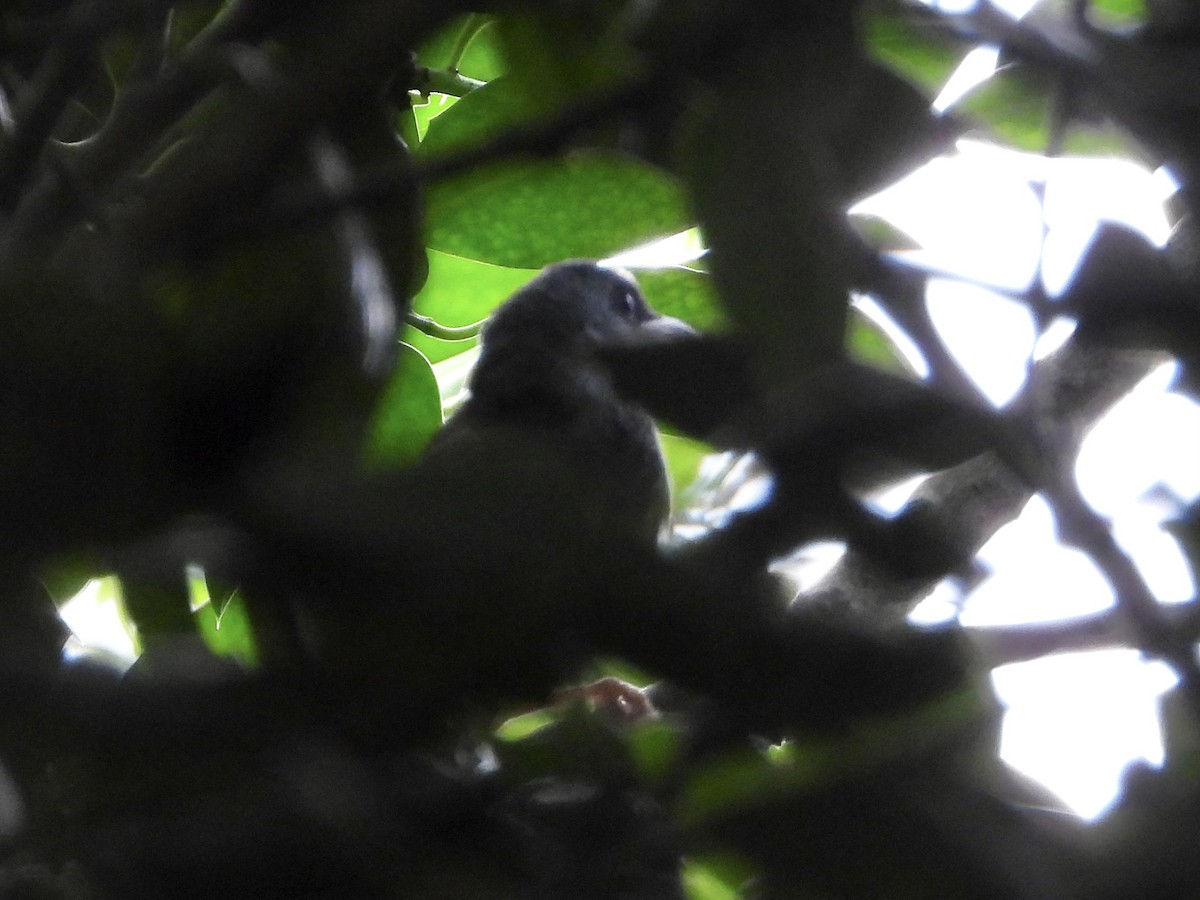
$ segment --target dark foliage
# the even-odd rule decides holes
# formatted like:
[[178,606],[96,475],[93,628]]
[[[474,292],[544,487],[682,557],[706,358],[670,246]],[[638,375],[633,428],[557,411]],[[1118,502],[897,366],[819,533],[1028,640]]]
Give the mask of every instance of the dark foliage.
[[[479,9],[425,0],[270,3],[262,0],[8,2],[0,13],[0,898],[730,898],[1193,898],[1200,886],[1189,839],[1199,825],[1200,676],[1193,605],[1164,610],[1074,483],[1071,466],[1084,431],[1159,358],[1173,354],[1193,395],[1200,350],[1194,217],[1200,205],[1200,22],[1185,3],[1050,2],[1019,22],[986,4],[959,16],[907,2],[512,2]],[[1051,301],[1037,285],[1019,296],[1041,322],[1069,313],[1079,329],[1002,412],[990,407],[940,343],[921,301],[930,272],[895,262],[891,242],[846,208],[980,128],[1051,156],[1095,139],[1102,122],[1111,148],[1167,164],[1180,181],[1175,239],[1161,251],[1116,226],[1101,231],[1065,296]],[[1166,698],[1167,765],[1131,773],[1123,801],[1101,825],[1087,829],[998,762],[999,711],[987,673],[1007,661],[1103,643],[1132,645],[1171,664],[1180,683]],[[1089,554],[1118,597],[1113,613],[1071,626],[982,634],[909,626],[905,613],[942,578],[970,579],[977,549],[1037,491],[1053,508],[1062,539]],[[688,459],[709,448],[754,452],[773,479],[769,498],[687,542],[657,542],[670,477],[686,482]],[[142,653],[127,673],[94,656],[66,657],[57,606],[97,576],[115,576]],[[586,262],[698,225],[710,251],[700,266],[623,276]],[[934,116],[926,92],[979,43],[999,45],[1009,65],[960,109]],[[813,592],[795,596],[768,566],[808,541],[845,540],[846,558]],[[932,374],[910,379],[882,334],[851,314],[850,292],[870,293],[915,340]],[[484,330],[473,395],[438,438],[448,364]],[[898,517],[881,517],[862,498],[872,488],[914,473],[935,473]],[[1171,526],[1194,565],[1200,556],[1195,507]],[[649,416],[673,431],[662,461]]]

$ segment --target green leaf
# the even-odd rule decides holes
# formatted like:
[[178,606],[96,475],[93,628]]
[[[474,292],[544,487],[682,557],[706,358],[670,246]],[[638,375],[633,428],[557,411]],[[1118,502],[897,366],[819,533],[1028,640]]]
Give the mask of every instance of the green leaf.
[[688,900],[737,900],[739,892],[723,882],[706,868],[692,864],[685,863],[682,874],[685,892]]
[[498,29],[494,20],[484,24],[475,34],[468,45],[459,63],[458,70],[464,75],[482,81],[489,82],[504,75],[506,65],[500,45]]
[[[1060,87],[1051,74],[1032,66],[1016,64],[998,71],[994,76],[965,95],[956,105],[957,110],[978,122],[1000,140],[1018,149],[1039,152],[1047,150],[1053,107]],[[1130,157],[1135,155],[1135,144],[1126,132],[1110,120],[1101,118],[1096,121],[1071,120],[1063,137],[1061,151],[1077,155],[1116,155]]]
[[117,32],[104,42],[101,51],[101,57],[104,69],[114,90],[119,90],[138,55],[141,36],[127,32]]
[[[453,327],[475,324],[486,318],[496,306],[536,275],[536,270],[506,268],[432,250],[428,251],[429,273],[424,287],[414,300],[414,310],[433,319],[442,325]],[[444,341],[428,336],[410,326],[404,333],[403,340],[420,351],[433,363],[440,362],[477,345],[478,340]]]
[[429,276],[424,287],[414,300],[413,306],[415,311],[433,318],[443,325],[454,327],[469,325],[485,319],[496,307],[537,274],[537,269],[504,267],[434,250],[429,253]]
[[763,754],[756,751],[746,750],[738,753],[731,753],[696,766],[678,801],[678,818],[686,825],[694,826],[731,813],[748,805],[756,806],[777,798],[784,784],[777,768]]
[[542,107],[509,78],[501,77],[478,88],[460,99],[430,122],[418,152],[421,157],[458,151],[484,142],[514,127],[534,120],[542,111]]
[[[451,54],[458,42],[468,37],[467,31],[474,30],[458,63],[457,70],[463,75],[487,83],[502,77],[504,69],[504,62],[500,51],[494,22],[485,22],[477,29],[475,24],[480,17],[474,14],[457,20],[439,32],[418,50],[417,59],[419,64],[428,68],[439,69],[449,67]],[[459,101],[458,97],[433,92],[423,101],[413,100],[413,113],[419,140],[425,141],[431,122],[450,109]]]
[[101,560],[85,554],[65,556],[54,560],[42,568],[38,574],[38,578],[56,605],[60,605],[70,600],[86,587],[90,581],[106,574],[108,570]]
[[720,330],[727,325],[727,320],[709,276],[692,268],[680,267],[657,269],[635,270],[634,273],[643,292],[652,307],[662,314],[680,318],[699,330],[710,331]]
[[433,249],[508,267],[538,268],[561,259],[577,257],[603,258],[623,249],[683,230],[690,224],[685,196],[678,183],[661,171],[615,152],[579,151],[561,159],[544,161],[512,161],[488,166],[434,187],[429,193],[427,211],[427,243]]
[[1130,133],[1113,120],[1106,118],[1098,122],[1073,121],[1068,127],[1062,143],[1063,154],[1097,156],[1116,156],[1135,160],[1144,157],[1144,152]]
[[683,754],[685,739],[679,728],[661,719],[649,719],[632,728],[628,736],[628,750],[641,776],[652,783],[662,784],[680,761]]
[[628,780],[634,773],[633,762],[622,739],[603,717],[597,715],[582,702],[566,705],[559,705],[505,722],[496,734],[500,738],[493,746],[500,763],[500,771],[508,784],[520,784],[546,777],[605,781]]
[[542,4],[504,15],[498,21],[498,34],[510,76],[545,110],[560,108],[582,94],[614,83],[635,73],[640,64],[624,35],[619,4],[593,2],[564,4]]
[[849,221],[853,229],[874,249],[881,252],[887,252],[915,250],[920,248],[920,244],[907,233],[888,220],[877,215],[851,211]]
[[489,82],[503,75],[505,66],[495,21],[487,21],[477,24],[478,15],[460,17],[437,32],[419,47],[417,54],[418,64],[430,68],[445,68],[451,63],[450,57],[456,44],[464,37],[464,28],[473,31],[458,63],[457,70],[465,76],[482,81]]
[[[652,239],[684,230],[690,223],[685,197],[678,184],[667,173],[612,151],[582,150],[558,160],[504,160],[434,186],[427,197],[427,237],[430,248],[503,266],[536,268],[567,257],[604,257]],[[469,94],[431,122],[418,152],[422,159],[478,145],[536,119],[545,107],[511,79],[500,78]]]
[[912,367],[888,335],[885,330],[857,309],[852,308],[850,314],[847,345],[852,357],[858,360],[886,371],[898,374],[913,374]]
[[[830,177],[832,148],[822,125],[836,121],[853,91],[842,83],[855,75],[841,54],[849,38],[839,29],[828,34],[799,35],[783,30],[744,62],[744,71],[714,92],[707,109],[697,117],[683,147],[683,169],[705,239],[714,280],[733,323],[759,343],[762,375],[790,378],[829,364],[843,355],[848,289],[845,267],[838,263],[849,252],[839,179]],[[745,83],[755,84],[756,117],[752,127],[730,127],[744,117]]]
[[556,723],[560,717],[559,711],[552,708],[543,708],[509,718],[496,727],[494,734],[495,738],[502,741],[521,741],[546,728]]
[[681,435],[661,433],[660,438],[671,484],[673,501],[677,501],[694,481],[704,458],[714,451],[708,444]]
[[1108,26],[1112,27],[1129,26],[1142,24],[1146,21],[1147,13],[1147,0],[1090,0],[1089,9],[1089,17],[1102,27]]
[[366,458],[369,465],[384,467],[403,466],[414,462],[442,424],[442,411],[440,393],[429,362],[417,349],[401,343],[394,371],[375,413],[368,437]]
[[219,656],[233,658],[249,666],[255,665],[258,660],[258,651],[246,606],[240,594],[235,592],[230,598],[219,615],[210,601],[195,612],[196,624],[205,643],[213,653]]
[[944,39],[940,39],[916,25],[907,16],[892,14],[875,14],[866,19],[866,41],[869,50],[874,57],[918,85],[934,93],[939,92],[970,50]]
[[227,14],[229,3],[221,0],[203,0],[203,2],[192,2],[173,5],[171,10],[169,44],[172,52],[179,52],[205,28],[211,24],[219,17]]
[[459,98],[438,93],[432,93],[423,101],[413,99],[412,104],[412,116],[417,140],[408,142],[410,146],[418,147],[421,142],[426,138],[431,123],[438,117],[447,111],[457,103]]
[[1000,139],[1016,148],[1039,152],[1045,150],[1047,145],[1052,98],[1056,85],[1050,76],[1030,66],[1015,65],[1002,70],[966,95],[956,105],[959,110],[984,125]]
[[755,874],[754,867],[744,860],[733,856],[717,856],[709,854],[698,858],[688,858],[683,861],[682,879],[688,900],[738,900],[743,897],[742,888]]

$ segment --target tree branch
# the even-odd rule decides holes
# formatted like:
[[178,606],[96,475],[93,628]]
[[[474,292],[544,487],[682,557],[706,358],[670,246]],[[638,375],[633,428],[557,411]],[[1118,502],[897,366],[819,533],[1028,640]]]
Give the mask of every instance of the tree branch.
[[405,317],[406,323],[426,335],[438,339],[448,341],[455,341],[468,340],[479,335],[482,329],[485,320],[463,326],[455,327],[443,325],[432,318],[409,310]]
[[478,13],[472,13],[467,18],[459,32],[449,53],[446,63],[446,69],[457,73],[460,64],[471,42],[488,23],[488,17]]
[[81,147],[59,152],[60,164],[44,173],[19,206],[6,236],[8,259],[37,257],[43,254],[39,248],[52,245],[59,235],[79,218],[82,208],[77,199],[80,193],[93,198],[102,193],[161,138],[163,130],[178,118],[228,73],[228,63],[224,61],[227,48],[236,44],[255,42],[263,37],[268,24],[261,13],[262,4],[247,0],[236,2],[193,39],[181,58],[156,78],[131,85],[121,93],[101,130]]
[[15,126],[11,132],[0,134],[0,208],[11,211],[18,202],[34,167],[63,111],[87,75],[88,62],[95,53],[100,39],[136,13],[140,14],[142,4],[131,3],[105,7],[90,0],[77,0],[69,12],[64,29],[53,42],[30,82],[23,89],[13,116]]
[[296,139],[339,108],[346,96],[381,85],[407,55],[409,45],[458,11],[455,4],[432,5],[414,0],[374,0],[349,6],[319,4],[319,15],[297,36],[281,68],[278,86],[270,92],[247,92],[233,99],[219,122],[164,161],[145,200],[126,224],[127,232],[142,255],[152,257],[162,252],[171,241],[178,239],[185,224],[204,220],[201,211],[217,209],[235,200],[244,186],[295,144]]
[[486,83],[464,75],[455,70],[444,69],[418,68],[416,71],[417,81],[415,88],[419,93],[426,94],[433,92],[461,98]]
[[[1082,348],[1072,341],[1055,354],[1037,364],[1033,390],[1019,399],[1026,413],[1043,420],[1057,422],[1060,429],[1061,451],[1073,459],[1086,432],[1115,403],[1166,357],[1156,352]],[[999,528],[1016,518],[1034,490],[992,452],[930,477],[915,494],[914,501],[926,501],[941,512],[943,523],[967,551],[976,552]],[[815,588],[796,600],[803,604],[815,596],[830,597],[877,614],[890,608],[898,618],[936,586],[938,579],[900,579],[857,551],[850,550]]]
[[[1124,614],[1115,607],[1093,615],[1055,622],[967,628],[967,632],[989,668],[1037,659],[1057,653],[1127,647],[1133,638]],[[1200,637],[1200,602],[1193,601],[1184,604],[1161,607],[1162,619],[1173,631],[1194,641]]]

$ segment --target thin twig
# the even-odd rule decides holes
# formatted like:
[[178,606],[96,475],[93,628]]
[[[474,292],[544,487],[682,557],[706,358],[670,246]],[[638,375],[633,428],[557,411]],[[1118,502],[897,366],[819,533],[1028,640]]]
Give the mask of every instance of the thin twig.
[[934,326],[925,301],[926,284],[930,273],[895,261],[862,245],[858,250],[862,255],[855,268],[859,275],[857,287],[869,293],[907,333],[917,345],[930,369],[933,384],[952,395],[986,407],[991,404],[952,355]]
[[1171,623],[1130,557],[1117,543],[1108,524],[1088,506],[1070,471],[1063,473],[1050,484],[1042,484],[1042,492],[1055,516],[1060,541],[1083,551],[1109,583],[1114,592],[1117,608],[1127,623],[1138,648],[1151,655],[1163,659],[1177,674],[1196,714],[1200,717],[1200,668],[1194,648],[1195,634],[1181,634]]
[[[161,162],[152,186],[126,224],[129,237],[144,260],[172,250],[188,229],[207,216],[226,216],[223,207],[237,208],[246,201],[241,186],[265,173],[293,148],[296,140],[340,108],[346,97],[382,86],[405,56],[409,45],[458,12],[457,3],[433,5],[412,0],[365,0],[350,7],[334,4],[316,4],[317,19],[298,35],[279,66],[280,82],[270,93],[247,91],[233,98],[223,117]],[[355,201],[342,202],[324,201],[336,210],[359,204]]]
[[126,83],[150,80],[160,72],[166,60],[169,39],[172,10],[170,6],[164,4],[146,10],[141,24],[137,52],[125,76]]
[[426,335],[443,341],[457,341],[468,340],[478,336],[482,330],[485,320],[463,326],[455,327],[443,325],[432,318],[409,310],[405,318],[406,323]]
[[223,63],[224,49],[235,45],[256,43],[266,35],[272,21],[257,0],[240,0],[227,8],[194,38],[177,61],[155,79],[137,83],[120,94],[103,128],[63,162],[71,168],[71,178],[61,178],[56,170],[48,172],[35,184],[14,216],[7,251],[15,257],[37,256],[29,247],[30,242],[53,243],[57,235],[76,221],[81,209],[76,199],[81,189],[94,198],[100,196],[160,139],[164,129],[194,106],[197,101],[229,74],[228,66]]
[[464,75],[454,70],[417,67],[416,72],[416,83],[413,88],[420,94],[438,93],[461,98],[472,92],[486,83]]
[[67,18],[66,26],[44,55],[35,74],[23,90],[13,115],[15,128],[0,136],[0,208],[11,211],[18,203],[34,167],[62,114],[88,73],[89,62],[95,54],[99,40],[109,31],[121,25],[129,10],[124,8],[102,10],[91,0],[77,0]]
[[[1042,658],[1056,653],[1128,647],[1132,637],[1126,618],[1116,607],[1095,614],[1061,621],[1004,626],[970,627],[965,630],[989,668]],[[1178,634],[1194,640],[1200,637],[1200,601],[1194,600],[1188,603],[1161,607],[1162,618]]]
[[0,133],[7,137],[11,137],[15,131],[16,123],[13,117],[12,105],[4,85],[0,82]]
[[481,13],[472,13],[467,17],[450,50],[446,64],[446,68],[452,71],[457,72],[464,56],[470,44],[481,30],[488,24],[489,19]]

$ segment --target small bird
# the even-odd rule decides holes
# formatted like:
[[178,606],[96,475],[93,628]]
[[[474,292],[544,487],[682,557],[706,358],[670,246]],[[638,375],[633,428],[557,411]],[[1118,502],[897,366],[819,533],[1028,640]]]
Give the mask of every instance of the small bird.
[[595,515],[606,517],[610,527],[626,528],[628,536],[649,541],[656,539],[669,514],[669,485],[657,432],[649,414],[619,398],[594,352],[606,346],[673,338],[696,333],[685,322],[653,311],[630,273],[582,259],[550,265],[497,309],[482,333],[482,352],[469,382],[470,396],[429,446],[432,456],[487,443],[506,431],[567,461],[578,475]]
[[[337,682],[374,695],[376,703],[355,727],[372,740],[415,739],[451,709],[494,709],[543,700],[599,646],[607,646],[611,630],[608,569],[644,549],[649,557],[669,514],[669,482],[655,423],[645,411],[619,397],[597,351],[618,344],[672,339],[694,333],[688,325],[652,311],[631,275],[590,261],[570,261],[551,265],[497,308],[483,331],[481,354],[468,384],[470,395],[411,467],[366,473],[337,458],[317,468],[307,459],[266,471],[254,481],[256,502],[248,508],[256,533],[271,536],[266,551],[280,562],[270,570],[288,572],[290,592],[275,603],[276,582],[263,582],[255,608],[269,625],[277,605],[289,611],[278,631],[293,656],[327,666]],[[574,696],[619,709],[641,709],[636,692],[582,688]]]
[[[483,330],[481,355],[469,381],[470,397],[441,430],[427,452],[427,459],[479,451],[485,447],[520,446],[535,466],[552,458],[572,473],[579,501],[578,513],[617,541],[630,540],[649,548],[657,541],[670,513],[669,481],[655,424],[647,413],[619,397],[595,352],[607,346],[671,339],[696,333],[685,322],[653,311],[630,273],[580,259],[549,266],[497,309]],[[559,690],[556,703],[585,702],[621,720],[655,714],[643,690],[612,677],[594,683]]]

